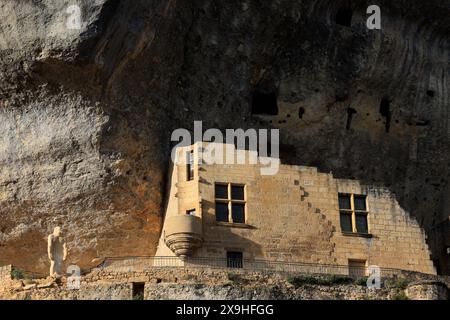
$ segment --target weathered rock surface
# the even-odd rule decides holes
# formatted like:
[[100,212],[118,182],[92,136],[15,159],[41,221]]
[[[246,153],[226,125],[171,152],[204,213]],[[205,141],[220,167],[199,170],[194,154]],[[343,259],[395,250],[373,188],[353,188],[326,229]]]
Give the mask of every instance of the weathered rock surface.
[[[46,271],[45,236],[58,224],[63,226],[70,249],[69,261],[85,267],[96,257],[153,254],[156,248],[163,210],[165,179],[169,166],[170,136],[174,127],[192,128],[193,120],[204,120],[204,127],[231,128],[272,127],[281,129],[282,157],[285,162],[317,166],[340,177],[361,179],[365,182],[388,187],[396,193],[402,206],[418,219],[427,232],[434,259],[440,259],[441,270],[450,267],[443,246],[448,240],[450,131],[449,121],[450,81],[449,69],[450,1],[378,1],[382,11],[382,30],[369,31],[365,26],[367,1],[352,1],[353,17],[351,28],[335,24],[335,16],[343,1],[205,1],[112,0],[80,1],[83,22],[81,30],[68,30],[65,26],[69,1],[44,0],[36,1],[0,1],[0,261],[36,271]],[[276,116],[252,115],[252,95],[256,90],[276,95],[279,109]],[[356,111],[348,125],[348,107]]]

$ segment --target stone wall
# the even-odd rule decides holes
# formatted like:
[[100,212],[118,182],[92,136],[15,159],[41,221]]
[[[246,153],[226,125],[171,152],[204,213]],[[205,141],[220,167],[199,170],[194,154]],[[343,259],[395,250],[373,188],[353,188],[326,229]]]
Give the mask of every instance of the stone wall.
[[440,282],[432,281],[424,281],[419,283],[411,284],[406,290],[406,294],[410,299],[417,300],[450,300],[450,292],[448,287],[444,284]]
[[[357,180],[335,179],[331,173],[322,173],[313,167],[281,165],[277,174],[272,176],[265,176],[260,174],[262,166],[249,164],[249,152],[246,151],[246,164],[203,164],[195,170],[195,181],[186,182],[186,177],[182,175],[186,170],[185,164],[178,165],[176,177],[182,180],[172,181],[171,194],[178,194],[171,200],[180,203],[194,202],[190,204],[196,209],[201,198],[201,208],[195,214],[203,220],[203,245],[195,253],[194,257],[226,258],[226,251],[242,251],[245,259],[260,259],[276,261],[329,264],[346,266],[350,260],[365,260],[367,265],[376,265],[380,267],[402,269],[434,274],[436,272],[430,257],[425,234],[415,219],[399,205],[395,197],[388,189],[366,185]],[[215,214],[215,191],[214,187],[216,183],[232,183],[246,186],[246,220],[244,224],[217,222]],[[353,193],[367,196],[369,234],[365,236],[356,234],[345,234],[341,231],[338,198],[338,193]],[[169,211],[167,216],[179,214],[184,215],[186,207],[182,207],[178,210]],[[162,237],[160,241],[160,248],[166,247]],[[187,192],[188,187],[196,192]]]
[[[355,299],[359,300],[374,299],[378,300],[399,299],[427,299],[432,300],[448,298],[448,289],[444,281],[450,282],[450,279],[442,279],[435,276],[415,274],[406,274],[398,278],[382,278],[381,288],[376,290],[369,290],[363,282],[351,282],[344,284],[331,283],[327,285],[307,284],[295,284],[292,279],[306,276],[301,274],[292,274],[268,272],[245,272],[241,270],[219,269],[153,268],[145,272],[116,272],[109,270],[96,270],[82,277],[79,290],[68,290],[65,277],[60,284],[49,283],[48,279],[34,280],[35,284],[25,284],[20,280],[4,283],[0,282],[0,299],[53,300],[126,300],[133,299],[132,294],[133,283],[145,283],[144,292],[144,299],[152,300],[167,299],[185,299],[189,300],[210,299],[283,299]],[[327,276],[311,275],[307,279],[325,279]],[[404,279],[400,287],[398,279]]]

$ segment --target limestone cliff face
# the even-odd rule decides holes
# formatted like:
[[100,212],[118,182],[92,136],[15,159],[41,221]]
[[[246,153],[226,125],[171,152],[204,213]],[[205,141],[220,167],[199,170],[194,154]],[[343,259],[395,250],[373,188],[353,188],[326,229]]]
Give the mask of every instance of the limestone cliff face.
[[[442,268],[448,267],[448,256],[443,255],[443,246],[449,235],[437,232],[448,219],[448,189],[450,150],[449,103],[450,1],[378,1],[382,14],[382,30],[368,30],[365,26],[367,1],[318,1],[205,1],[111,0],[79,1],[82,12],[82,29],[69,31],[66,27],[68,1],[45,0],[37,1],[0,1],[0,261],[39,272],[46,267],[45,237],[57,223],[63,226],[69,242],[71,261],[87,267],[95,257],[122,255],[145,255],[154,253],[159,235],[163,210],[165,182],[169,167],[170,135],[174,128],[192,128],[194,120],[204,120],[204,127],[231,128],[281,128],[282,161],[318,167],[339,177],[360,179],[367,183],[388,187],[395,192],[401,205],[415,217],[427,231],[434,257],[441,260]],[[251,106],[256,93],[276,97],[278,105],[274,115],[261,115]],[[343,9],[352,11],[351,28],[336,23],[336,14]]]

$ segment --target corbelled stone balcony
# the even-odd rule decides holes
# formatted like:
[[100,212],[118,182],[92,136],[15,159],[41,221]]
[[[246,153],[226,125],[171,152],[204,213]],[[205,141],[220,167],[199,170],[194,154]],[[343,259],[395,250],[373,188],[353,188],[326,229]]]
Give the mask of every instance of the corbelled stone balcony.
[[200,218],[192,215],[179,215],[170,217],[166,218],[165,235],[165,243],[176,255],[182,259],[192,255],[195,249],[199,248],[201,245],[203,240],[202,227],[202,222]]

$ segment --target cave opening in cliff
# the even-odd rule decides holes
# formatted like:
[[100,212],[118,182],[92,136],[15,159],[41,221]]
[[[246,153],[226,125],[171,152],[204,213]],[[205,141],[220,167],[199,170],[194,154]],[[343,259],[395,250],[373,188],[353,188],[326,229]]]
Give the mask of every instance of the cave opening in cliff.
[[422,119],[420,119],[416,121],[415,125],[418,126],[428,126],[430,121],[428,120]]
[[274,115],[278,115],[278,110],[277,95],[275,92],[271,92],[267,93],[268,92],[255,91],[252,96],[252,114],[257,115],[257,114]]
[[344,6],[340,7],[336,15],[336,23],[343,26],[350,27],[351,27],[353,12],[351,8],[347,6]]
[[346,129],[349,130],[350,130],[351,126],[351,124],[353,117],[357,112],[354,108],[348,107],[347,110],[347,118]]
[[434,97],[435,93],[434,90],[427,90],[426,94],[428,95],[426,96],[433,97]]
[[305,115],[305,110],[302,106],[301,108],[300,106],[298,114],[300,120],[301,118],[302,120],[304,113]]
[[383,118],[384,117],[385,119],[385,129],[388,134],[390,130],[391,117],[390,102],[391,101],[387,98],[383,98],[381,101],[380,105],[380,109],[379,111]]

